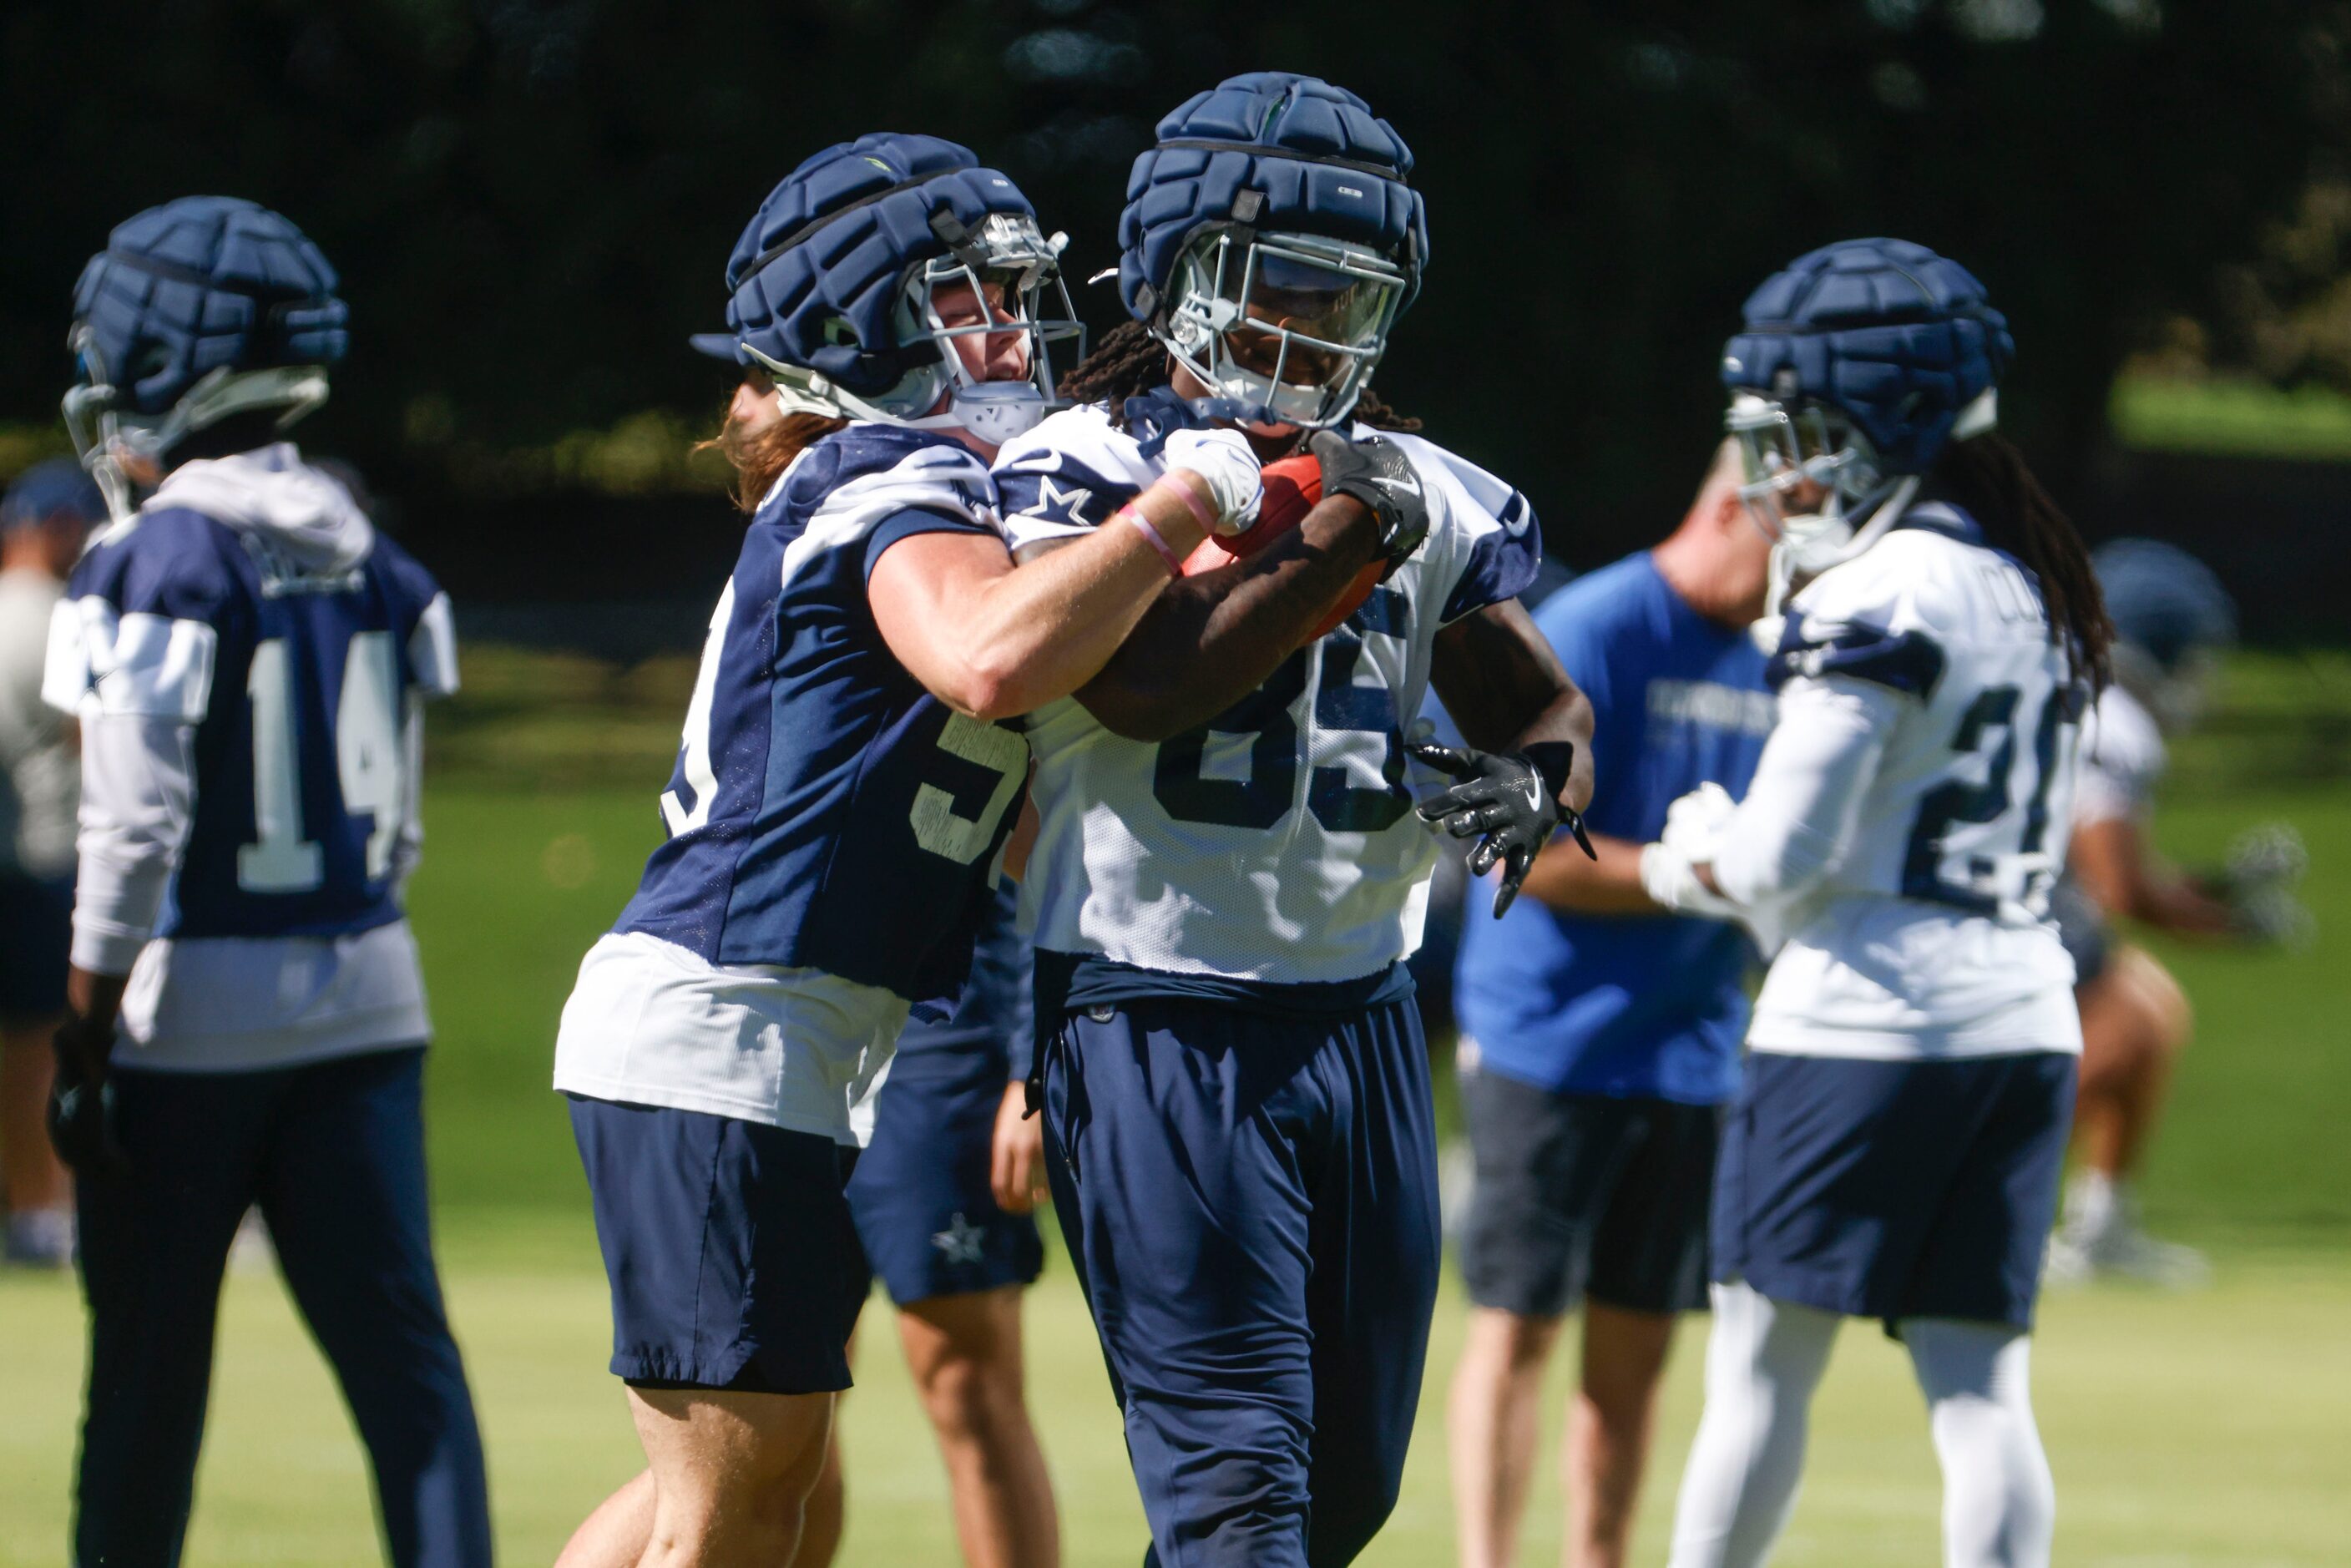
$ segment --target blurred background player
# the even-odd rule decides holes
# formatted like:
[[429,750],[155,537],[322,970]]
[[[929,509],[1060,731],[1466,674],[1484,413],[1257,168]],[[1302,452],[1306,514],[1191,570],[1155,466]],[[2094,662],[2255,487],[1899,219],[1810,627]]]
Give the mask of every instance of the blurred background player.
[[2065,849],[2080,720],[2106,672],[2109,630],[2085,548],[1996,426],[1996,386],[2014,352],[2005,320],[1966,269],[1920,246],[1884,238],[1832,245],[1801,257],[1753,292],[1720,364],[1748,477],[1741,492],[1775,538],[1766,612],[1785,612],[1769,677],[1780,695],[1776,723],[1742,800],[1709,784],[1673,803],[1662,839],[1643,852],[1642,880],[1660,904],[1750,921],[1777,950],[1755,1005],[1741,1085],[1719,1159],[1705,1409],[1682,1481],[1671,1559],[1674,1568],[1746,1568],[1767,1559],[1792,1507],[1802,1469],[1810,1403],[1844,1318],[1880,1319],[1904,1345],[1925,1398],[1944,1479],[1943,1555],[1952,1568],[2038,1568],[2049,1561],[2054,1492],[2029,1398],[2029,1336],[2057,1191],[2081,1038],[2068,961],[2046,907]]
[[614,1375],[623,1379],[649,1470],[601,1504],[564,1550],[566,1567],[643,1562],[791,1563],[825,1458],[835,1396],[851,1384],[845,1347],[870,1280],[843,1188],[871,1130],[868,1095],[915,1002],[960,988],[1029,765],[1021,733],[1001,722],[1063,695],[1093,675],[1170,580],[1165,555],[1242,527],[1258,494],[1258,462],[1238,436],[1200,442],[1121,526],[1048,561],[1017,569],[997,528],[987,456],[1050,408],[1053,340],[1075,333],[1050,241],[1016,185],[956,142],[879,132],[813,154],[769,192],[730,256],[728,319],[746,379],[719,436],[748,526],[738,562],[715,610],[674,772],[659,805],[668,832],[618,923],[584,958],[557,1040],[555,1086],[568,1095],[611,1291]]
[[247,201],[191,196],[120,225],[77,286],[71,343],[82,377],[65,400],[68,426],[121,520],[98,538],[71,577],[44,695],[80,718],[84,764],[68,1023],[59,1033],[52,1133],[78,1173],[81,1271],[92,1334],[73,1549],[78,1563],[163,1567],[180,1560],[205,1408],[222,1268],[248,1205],[264,1214],[297,1304],[333,1366],[369,1452],[388,1556],[397,1564],[487,1565],[492,1548],[481,1441],[431,1253],[421,1100],[427,1017],[416,950],[399,897],[418,857],[422,702],[457,685],[450,605],[430,576],[282,434],[321,401],[348,339],[336,273],[292,223]]
[[1568,1421],[1564,1469],[1571,1568],[1613,1568],[1625,1560],[1660,1381],[1677,1313],[1706,1304],[1708,1218],[1721,1105],[1735,1092],[1753,946],[1737,925],[1660,912],[1640,884],[1640,847],[1661,832],[1668,802],[1707,782],[1743,794],[1773,716],[1761,651],[1745,631],[1763,608],[1770,543],[1741,502],[1740,453],[1725,441],[1681,525],[1661,544],[1576,580],[1543,601],[1533,619],[1593,708],[1594,803],[1586,819],[1597,861],[1562,835],[1542,851],[1507,915],[1464,925],[1458,985],[1459,1098],[1477,1170],[1458,1249],[1473,1308],[1451,1393],[1449,1437],[1463,1568],[1499,1568],[1513,1562],[1531,1479],[1543,1375],[1565,1312],[1583,1308],[1581,1383]]
[[971,974],[960,994],[916,1006],[876,1099],[874,1133],[847,1190],[865,1254],[897,1310],[898,1337],[946,1469],[957,1533],[969,1568],[1052,1568],[1060,1558],[1052,1484],[1027,1409],[1021,1315],[1022,1295],[1042,1270],[1042,1242],[1033,1213],[1046,1188],[1040,1121],[1026,1116],[1025,1086],[1034,1051],[1029,947],[1015,928],[1014,894],[1008,888],[993,896],[975,947]]
[[2141,1227],[2133,1181],[2164,1110],[2175,1061],[2191,1039],[2192,1009],[2178,981],[2151,953],[2108,934],[2110,917],[2186,936],[2287,944],[2305,938],[2308,917],[2290,891],[2304,864],[2298,836],[2281,824],[2241,839],[2227,873],[2209,879],[2184,874],[2155,851],[2150,830],[2155,795],[2168,763],[2165,738],[2185,733],[2202,713],[2208,684],[2236,636],[2236,606],[2210,569],[2176,547],[2147,539],[2118,539],[2093,555],[2116,632],[2115,680],[2101,695],[2085,728],[2067,878],[2055,901],[2061,928],[2075,963],[2084,1044],[2074,1142],[2076,1161],[2047,1266],[2052,1283],[2077,1283],[2105,1272],[2176,1287],[2201,1283],[2210,1269],[2197,1250],[2150,1238]]
[[[1312,453],[1322,498],[1258,555],[1176,583],[1093,683],[1029,719],[1040,827],[1022,887],[1038,948],[1041,1093],[1056,1208],[1109,1363],[1157,1563],[1294,1568],[1353,1561],[1393,1510],[1416,1406],[1440,1260],[1426,1051],[1404,960],[1418,944],[1437,844],[1414,815],[1405,735],[1432,682],[1473,746],[1415,754],[1457,784],[1419,810],[1477,844],[1472,869],[1502,863],[1505,904],[1544,841],[1590,796],[1589,711],[1517,601],[1541,555],[1531,508],[1510,486],[1416,435],[1374,433],[1364,390],[1420,278],[1426,226],[1403,141],[1354,95],[1310,77],[1266,71],[1233,77],[1169,113],[1134,167],[1120,229],[1122,296],[1132,316],[1063,386],[1083,402],[1005,447],[995,470],[1015,549],[1054,556],[1105,531],[1192,442],[1243,430],[1263,457]],[[1344,587],[1375,563],[1384,579],[1335,630],[1311,634]]]
[[37,464],[18,477],[0,502],[0,1205],[6,1212],[4,1260],[12,1264],[63,1269],[71,1261],[73,1231],[71,1182],[43,1130],[53,1071],[50,1038],[65,1016],[79,766],[74,722],[44,704],[40,695],[52,615],[90,528],[107,515],[99,490],[77,462],[61,458]]

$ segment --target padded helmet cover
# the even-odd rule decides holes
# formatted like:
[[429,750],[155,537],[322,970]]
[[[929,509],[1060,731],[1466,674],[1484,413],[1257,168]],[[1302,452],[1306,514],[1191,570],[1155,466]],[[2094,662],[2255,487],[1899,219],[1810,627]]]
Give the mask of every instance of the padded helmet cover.
[[106,249],[89,260],[76,286],[72,311],[78,345],[95,361],[83,365],[84,376],[113,385],[118,407],[141,414],[162,414],[208,373],[225,367],[233,371],[337,363],[348,350],[348,307],[337,295],[339,276],[312,242],[289,219],[248,200],[192,195],[144,211],[114,228]]
[[2002,378],[2015,350],[2004,315],[1990,306],[1983,285],[1962,267],[1917,244],[1875,237],[1830,245],[1805,255],[1765,281],[1745,302],[1743,329],[1726,345],[1720,377],[1729,390],[1754,392],[1787,406],[1809,400],[1840,410],[1868,440],[1883,474],[1919,474],[1932,466],[1961,411]]
[[[1307,233],[1364,245],[1397,260],[1407,275],[1399,311],[1416,296],[1428,248],[1424,200],[1405,183],[1414,159],[1399,134],[1354,94],[1313,78],[1279,71],[1238,75],[1189,99],[1157,124],[1157,144],[1139,155],[1133,166],[1119,226],[1121,297],[1134,319],[1148,321],[1161,307],[1178,255],[1204,226],[1241,221],[1262,232]],[[1236,213],[1247,192],[1256,192],[1253,215]]]
[[[973,231],[992,213],[1035,217],[1031,204],[1007,175],[979,166],[973,152],[958,143],[919,134],[877,132],[826,149],[800,163],[768,194],[737,242],[727,265],[728,325],[737,339],[780,363],[810,368],[861,396],[886,392],[914,365],[935,358],[935,348],[926,340],[902,347],[894,314],[908,270],[951,250],[932,222],[942,212]],[[737,361],[752,363],[738,347]]]
[[2122,538],[2103,545],[2091,556],[2110,618],[2121,641],[2142,648],[2163,672],[2172,672],[2191,651],[2226,647],[2235,641],[2237,631],[2236,603],[2208,566],[2175,545],[2144,538]]

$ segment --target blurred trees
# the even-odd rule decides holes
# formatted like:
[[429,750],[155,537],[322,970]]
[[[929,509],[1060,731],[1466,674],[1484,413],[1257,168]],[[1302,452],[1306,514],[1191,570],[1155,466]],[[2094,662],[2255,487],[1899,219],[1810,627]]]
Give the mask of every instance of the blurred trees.
[[[2351,308],[2339,277],[2351,219],[2340,158],[2351,123],[2351,8],[2334,0],[1649,0],[1649,4],[1210,5],[1200,0],[850,0],[778,5],[611,0],[14,0],[0,18],[0,419],[48,419],[64,375],[63,316],[78,266],[131,211],[193,189],[248,193],[296,216],[344,271],[356,345],[320,434],[393,490],[465,492],[465,474],[545,474],[559,486],[603,461],[499,463],[656,410],[695,423],[716,413],[726,372],[684,350],[683,337],[721,320],[723,257],[766,188],[808,151],[869,128],[951,134],[1014,173],[1071,244],[1074,277],[1109,266],[1126,166],[1160,112],[1228,72],[1266,67],[1312,70],[1361,91],[1415,146],[1435,232],[1429,282],[1380,376],[1387,395],[1532,494],[1558,548],[1583,565],[1654,535],[1683,504],[1718,426],[1714,361],[1745,293],[1771,268],[1818,242],[1860,233],[1901,233],[1964,259],[2015,321],[2022,359],[2005,409],[2062,492],[2097,435],[2116,365],[2200,323],[2199,353],[2230,353],[2270,374],[2351,379]],[[1109,288],[1076,289],[1099,330],[1118,308]]]

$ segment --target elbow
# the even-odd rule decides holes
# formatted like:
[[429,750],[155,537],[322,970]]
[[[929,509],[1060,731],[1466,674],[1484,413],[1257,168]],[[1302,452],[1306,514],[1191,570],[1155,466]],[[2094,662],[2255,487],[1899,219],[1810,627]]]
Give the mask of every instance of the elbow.
[[939,679],[930,684],[933,694],[953,709],[977,720],[990,722],[1019,716],[1041,705],[1042,695],[1036,691],[1029,672],[1015,659],[980,653],[965,655]]

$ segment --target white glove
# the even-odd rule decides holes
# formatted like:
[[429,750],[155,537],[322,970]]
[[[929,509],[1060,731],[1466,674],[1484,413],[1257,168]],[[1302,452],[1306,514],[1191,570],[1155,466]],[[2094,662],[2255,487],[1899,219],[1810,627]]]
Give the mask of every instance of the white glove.
[[1179,429],[1168,436],[1163,448],[1168,470],[1185,469],[1205,483],[1217,520],[1213,532],[1227,538],[1247,530],[1257,519],[1262,492],[1259,460],[1248,440],[1238,429]]
[[1653,901],[1665,907],[1720,919],[1737,919],[1742,914],[1738,905],[1709,889],[1698,879],[1695,867],[1713,862],[1736,805],[1721,786],[1709,782],[1672,802],[1660,841],[1643,848],[1639,870],[1644,889]]

